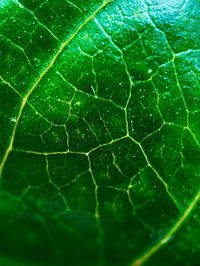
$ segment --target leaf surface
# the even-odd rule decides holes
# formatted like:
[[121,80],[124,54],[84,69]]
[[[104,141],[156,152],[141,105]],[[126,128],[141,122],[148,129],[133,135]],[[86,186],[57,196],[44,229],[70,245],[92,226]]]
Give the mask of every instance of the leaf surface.
[[199,12],[200,4],[198,0],[184,1],[142,0],[136,1],[108,0],[103,2],[98,0],[80,1],[2,0],[0,4],[1,8],[0,89],[0,177],[0,232],[1,236],[0,255],[4,264],[9,265],[24,263],[30,265],[109,265],[198,265],[200,258],[200,206],[200,84],[200,17]]

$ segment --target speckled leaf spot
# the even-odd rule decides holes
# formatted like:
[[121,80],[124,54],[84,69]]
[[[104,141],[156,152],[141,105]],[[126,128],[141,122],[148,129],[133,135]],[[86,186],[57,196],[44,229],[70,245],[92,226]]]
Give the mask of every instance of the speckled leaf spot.
[[200,259],[200,58],[200,0],[183,0],[179,1],[165,0],[70,0],[55,1],[51,0],[0,0],[0,122],[0,265],[85,265],[89,266],[132,265],[166,266],[170,265],[199,265]]

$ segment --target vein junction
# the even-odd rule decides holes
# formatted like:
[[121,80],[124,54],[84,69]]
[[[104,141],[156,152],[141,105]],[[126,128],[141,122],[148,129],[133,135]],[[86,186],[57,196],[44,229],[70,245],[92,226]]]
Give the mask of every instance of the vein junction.
[[0,178],[2,175],[2,171],[5,163],[9,154],[13,147],[13,144],[17,127],[18,123],[23,111],[24,107],[26,104],[29,97],[33,91],[39,83],[43,77],[53,65],[56,60],[60,54],[63,50],[68,44],[79,32],[87,23],[95,17],[95,15],[109,3],[113,0],[109,0],[104,2],[103,3],[97,10],[83,22],[75,32],[63,43],[62,44],[57,52],[52,59],[50,63],[41,74],[37,80],[32,87],[25,96],[22,101],[19,113],[16,119],[16,122],[11,135],[11,139],[8,147],[6,151],[2,161],[0,165]]
[[[190,49],[182,53],[176,54],[171,47],[164,32],[158,29],[148,13],[148,17],[151,26],[155,31],[159,33],[171,55],[161,63],[156,62],[153,71],[151,68],[145,69],[145,77],[135,77],[138,73],[130,67],[131,63],[128,60],[127,53],[134,53],[138,45],[142,47],[140,53],[149,60],[150,56],[148,50],[144,44],[143,38],[148,34],[148,28],[141,32],[137,32],[138,35],[132,43],[125,44],[122,48],[120,43],[116,41],[115,36],[109,33],[109,27],[105,26],[96,16],[99,11],[104,9],[111,0],[105,2],[90,16],[81,25],[66,41],[61,44],[59,49],[55,54],[48,65],[26,95],[22,96],[11,84],[1,77],[1,81],[8,86],[21,97],[21,106],[13,128],[10,141],[0,166],[0,176],[2,176],[4,167],[11,150],[32,155],[44,156],[46,164],[46,171],[48,175],[49,182],[55,186],[68,211],[70,207],[65,198],[62,194],[61,189],[54,181],[50,169],[50,159],[54,155],[81,155],[87,159],[88,167],[82,174],[89,173],[93,183],[95,195],[95,210],[94,215],[97,221],[99,233],[98,236],[98,242],[102,253],[103,233],[100,217],[99,190],[101,186],[96,179],[93,167],[93,154],[97,153],[97,157],[108,148],[112,151],[110,162],[106,166],[105,174],[108,181],[112,182],[111,169],[115,169],[119,175],[128,180],[127,184],[123,187],[110,185],[103,186],[108,189],[113,189],[121,193],[126,194],[137,218],[148,230],[155,232],[155,228],[138,214],[138,207],[133,200],[135,195],[132,196],[132,191],[138,176],[143,172],[150,169],[162,185],[173,206],[181,210],[180,202],[174,195],[166,177],[157,171],[148,149],[148,141],[152,141],[162,134],[161,145],[158,156],[165,158],[165,149],[171,149],[171,152],[177,156],[178,160],[178,168],[170,175],[175,179],[177,172],[185,167],[184,155],[181,149],[176,147],[168,147],[164,138],[166,134],[162,133],[166,128],[174,128],[182,134],[180,146],[183,146],[183,135],[189,133],[198,148],[200,146],[197,138],[190,126],[190,112],[179,79],[178,69],[176,65],[176,60],[180,59],[185,54],[189,55],[196,51]],[[84,90],[70,80],[70,75],[65,75],[65,71],[55,64],[64,51],[65,47],[73,40],[76,41],[76,35],[90,22],[94,22],[103,36],[109,48],[106,51],[106,45],[100,48],[96,46],[92,55],[78,43],[78,49],[80,54],[72,64],[72,67],[79,65],[79,58],[88,58],[84,62],[91,62],[90,66],[94,81],[90,92]],[[46,122],[48,126],[46,130],[39,135],[45,147],[46,144],[45,139],[46,135],[51,133],[59,144],[60,136],[55,132],[62,129],[65,134],[66,145],[62,150],[48,151],[37,151],[17,148],[13,145],[20,118],[25,106],[29,106],[36,113]],[[59,102],[70,110],[63,123],[57,124],[40,112],[30,101],[30,96],[41,84],[43,79],[47,76],[50,69],[55,70],[56,75],[62,80],[64,85],[72,89],[71,99],[59,99]],[[112,47],[122,71],[125,75],[124,80],[124,84],[119,83],[116,91],[122,86],[127,89],[120,99],[114,96],[114,91],[107,87],[105,93],[109,93],[105,97],[101,90],[101,79],[98,75],[97,62],[102,61],[101,56],[105,53],[109,53],[110,46]],[[174,75],[172,79],[176,85],[175,91],[182,100],[185,112],[183,121],[179,124],[172,113],[173,122],[169,122],[168,112],[163,108],[164,104],[162,100],[167,96],[170,102],[173,98],[168,91],[164,93],[160,92],[157,84],[159,74],[162,78],[162,71],[171,68]],[[141,265],[152,255],[162,247],[180,227],[193,210],[200,198],[200,191],[194,198],[169,231],[156,245],[151,248],[142,256],[132,263],[134,265]],[[92,111],[103,125],[104,135],[108,140],[103,142],[88,118],[92,114],[87,111],[81,118],[75,113],[74,109],[82,106],[81,97],[98,103]],[[120,157],[117,153],[121,144],[127,149],[127,153],[126,158],[128,162],[134,159],[130,156],[139,149],[138,153],[142,154],[142,160],[143,165],[130,177],[123,165],[120,161]],[[143,113],[148,114],[153,127],[156,120],[161,121],[151,131],[146,133],[143,128],[138,132],[145,132],[145,135],[139,136],[135,133],[136,121],[138,120],[140,125],[145,124],[146,118]],[[77,143],[77,141],[72,141],[73,135],[77,135],[82,142],[87,136],[87,132],[91,132],[90,136],[95,145],[81,150],[74,148],[72,143]],[[153,112],[149,111],[148,105],[150,104],[144,100],[145,96],[138,96],[140,90],[145,93],[146,86],[152,89]],[[83,133],[78,127],[71,133],[67,131],[72,118],[77,124],[80,119],[86,129]],[[110,112],[109,106],[115,109],[117,116],[109,120],[105,114]],[[28,62],[30,61],[22,47],[15,45],[12,41],[8,39],[9,42],[23,52]],[[134,67],[143,66],[146,62],[139,59],[135,63]],[[61,188],[66,187],[76,182],[80,176],[79,175]],[[120,10],[119,11],[122,20],[121,24],[125,24],[126,18]],[[49,103],[49,111],[55,112],[55,107]],[[86,32],[82,39],[90,39],[90,35]],[[81,82],[85,78],[82,72],[78,81]],[[58,39],[51,30],[47,28],[53,38]],[[24,193],[25,195],[32,187],[28,186]],[[108,22],[114,20],[112,16],[108,16]],[[101,109],[100,104],[104,103],[106,107]],[[171,106],[173,110],[175,104],[172,101]],[[138,54],[134,54],[133,59],[137,58]],[[115,126],[113,131],[110,125],[111,124]],[[131,109],[136,112],[131,115]],[[109,76],[109,73],[105,71],[105,75]],[[131,144],[135,148],[130,150]],[[125,146],[127,141],[130,147]],[[140,118],[139,110],[142,110]],[[116,131],[121,127],[122,131]],[[148,204],[148,200],[142,204]],[[41,26],[42,23],[36,18]],[[134,114],[138,115],[136,120]],[[125,122],[121,124],[118,120]],[[112,81],[116,79],[112,76]],[[136,97],[137,100],[132,104]],[[125,100],[121,101],[124,96]],[[129,16],[126,20],[130,20]]]

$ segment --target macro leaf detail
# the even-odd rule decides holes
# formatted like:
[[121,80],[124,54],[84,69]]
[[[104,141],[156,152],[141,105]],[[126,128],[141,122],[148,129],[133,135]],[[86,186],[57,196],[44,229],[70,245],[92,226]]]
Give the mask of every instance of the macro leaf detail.
[[147,0],[114,0],[100,1],[64,0],[60,1],[46,0],[3,0],[0,2],[1,12],[0,34],[1,36],[0,101],[0,232],[1,236],[0,263],[7,265],[35,265],[149,265],[198,265],[200,250],[199,240],[200,234],[200,107],[200,17],[199,12],[200,4],[198,0],[185,1]]

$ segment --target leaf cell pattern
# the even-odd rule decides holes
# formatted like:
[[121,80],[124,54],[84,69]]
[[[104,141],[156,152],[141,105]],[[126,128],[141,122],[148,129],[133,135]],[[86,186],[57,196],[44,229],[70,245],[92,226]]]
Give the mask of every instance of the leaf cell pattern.
[[[9,0],[1,2],[1,71],[0,112],[1,118],[0,163],[1,189],[0,231],[2,236],[1,255],[26,262],[57,263],[61,265],[67,261],[73,264],[96,265],[160,265],[166,256],[170,258],[166,265],[177,265],[189,262],[193,265],[199,261],[199,245],[197,240],[199,235],[200,163],[200,108],[200,34],[198,28],[200,17],[196,11],[200,8],[199,0],[185,1],[123,1],[119,0],[95,1]],[[21,246],[16,245],[21,238]]]

